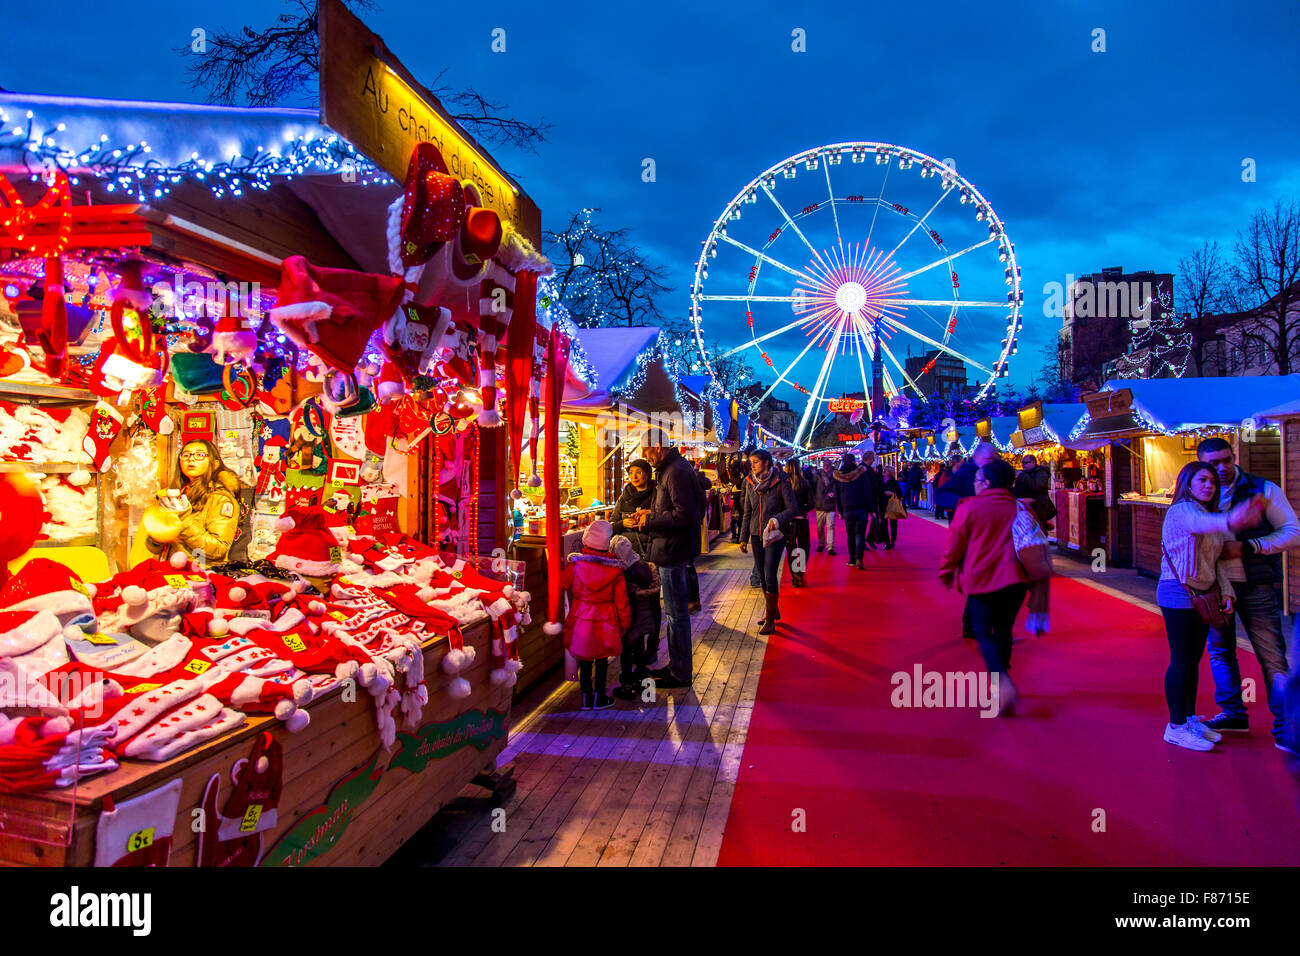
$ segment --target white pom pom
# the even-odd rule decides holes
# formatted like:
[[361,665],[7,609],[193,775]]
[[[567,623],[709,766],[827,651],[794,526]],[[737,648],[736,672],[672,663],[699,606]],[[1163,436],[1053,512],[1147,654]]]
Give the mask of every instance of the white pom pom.
[[442,661],[441,666],[443,671],[448,674],[458,674],[468,664],[470,659],[464,650],[452,649],[447,652]]
[[288,515],[284,515],[275,522],[274,526],[275,530],[282,532],[292,530],[296,525],[295,519]]
[[143,606],[147,603],[148,597],[147,593],[142,587],[135,585],[129,585],[122,589],[121,596],[123,601],[127,606],[134,607],[139,607]]
[[476,649],[473,645],[464,645],[463,650],[466,656],[466,666],[468,666],[474,662],[477,654]]
[[231,601],[238,603],[244,602],[248,596],[248,592],[246,588],[237,585],[230,588],[228,594]]
[[293,684],[291,688],[294,702],[300,706],[304,705],[312,700],[313,690],[311,682],[306,679],[300,679]]
[[46,737],[69,733],[73,727],[73,722],[71,718],[66,716],[61,716],[52,719],[43,724],[41,730],[41,736]]
[[518,673],[522,668],[522,662],[518,660],[508,660],[505,665],[507,670],[512,673]]
[[209,622],[207,626],[207,633],[214,637],[223,637],[229,633],[229,625],[226,619],[222,618],[214,617]]
[[88,595],[92,598],[96,596],[99,587],[93,583],[87,583],[85,586]]
[[291,733],[298,733],[310,724],[310,714],[305,710],[299,709],[294,712],[285,723],[287,730]]
[[456,677],[447,684],[447,695],[453,699],[463,699],[469,696],[472,689],[468,681],[462,677]]
[[306,588],[306,582],[300,578],[295,578],[289,583],[290,590],[295,594],[303,594]]
[[314,615],[322,615],[326,613],[327,607],[322,601],[316,600],[312,600],[308,605],[308,612]]
[[514,587],[507,583],[504,587],[502,592],[504,597],[510,598],[514,595],[515,591]]
[[513,676],[510,671],[504,668],[493,669],[490,673],[490,679],[492,684],[497,685],[505,684]]
[[343,661],[335,668],[335,677],[341,680],[355,678],[359,670],[358,664],[354,661]]
[[548,622],[543,625],[543,632],[549,635],[558,635],[563,633],[563,625],[559,622]]
[[186,568],[189,562],[188,556],[184,552],[178,551],[172,554],[168,561],[171,567],[178,570]]
[[291,700],[283,699],[276,704],[274,710],[274,716],[283,721],[288,719],[297,709],[297,705]]
[[418,590],[417,595],[418,599],[425,602],[430,602],[434,600],[436,595],[435,589],[431,586],[427,586]]
[[360,682],[363,687],[369,687],[375,682],[379,672],[375,664],[371,663],[367,663],[360,666]]

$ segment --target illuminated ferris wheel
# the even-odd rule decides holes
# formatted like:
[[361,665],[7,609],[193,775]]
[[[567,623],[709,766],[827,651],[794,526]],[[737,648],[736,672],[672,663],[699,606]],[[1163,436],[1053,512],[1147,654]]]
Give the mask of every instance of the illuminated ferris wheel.
[[860,407],[870,420],[886,411],[872,407],[872,385],[878,379],[886,400],[901,392],[921,402],[928,375],[971,376],[974,393],[983,398],[1007,372],[1022,324],[1023,290],[1013,245],[988,200],[956,170],[956,163],[883,142],[852,142],[817,147],[780,161],[754,178],[725,207],[703,244],[691,291],[691,314],[701,369],[718,380],[717,363],[735,356],[768,366],[761,378],[770,382],[755,405],[772,395],[787,400],[800,419],[791,444],[800,450],[826,416]]

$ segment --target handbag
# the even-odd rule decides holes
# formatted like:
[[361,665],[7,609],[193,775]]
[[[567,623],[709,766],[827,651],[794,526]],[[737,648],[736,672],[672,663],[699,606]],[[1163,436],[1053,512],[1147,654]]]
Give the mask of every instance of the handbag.
[[1221,587],[1217,579],[1210,587],[1203,591],[1197,591],[1177,576],[1177,570],[1162,542],[1162,553],[1171,570],[1191,601],[1192,607],[1203,622],[1216,630],[1226,628],[1231,620],[1223,607],[1223,597]]
[[897,496],[893,496],[888,499],[884,514],[884,518],[892,520],[899,520],[908,518],[908,513],[906,508]]
[[762,536],[762,542],[765,547],[773,544],[784,539],[786,535],[784,530],[778,525],[764,530]]
[[1012,538],[1016,555],[1031,582],[1045,581],[1051,577],[1053,573],[1049,542],[1037,518],[1021,501],[1017,500],[1017,514],[1012,525]]

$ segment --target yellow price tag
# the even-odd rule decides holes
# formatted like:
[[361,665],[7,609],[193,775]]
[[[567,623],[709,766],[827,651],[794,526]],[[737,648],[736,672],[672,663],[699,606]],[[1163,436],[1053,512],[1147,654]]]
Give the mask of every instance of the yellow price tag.
[[127,848],[128,852],[134,852],[151,846],[154,842],[155,828],[147,828],[132,833],[128,839],[127,844]]
[[88,642],[95,645],[109,645],[116,646],[118,642],[115,636],[106,634],[95,634],[91,635],[84,635],[84,639]]
[[158,689],[162,686],[160,683],[144,683],[128,689],[124,692],[128,694],[138,694]]
[[178,574],[173,574],[169,575],[164,575],[165,582],[172,588],[180,589],[186,587],[186,576]]
[[330,550],[330,559],[331,563],[340,563],[342,559],[341,549],[333,546]]
[[84,596],[89,597],[89,593],[88,590],[82,582],[74,578],[70,582],[72,588],[76,591]]
[[337,621],[342,622],[347,621],[347,615],[340,611],[333,611],[328,615]]
[[185,666],[185,670],[197,675],[201,675],[211,668],[213,662],[195,659],[191,661]]
[[290,651],[297,653],[306,651],[306,644],[295,634],[288,634],[283,636],[282,641]]
[[252,832],[256,827],[260,817],[263,807],[259,804],[254,804],[249,806],[242,820],[240,827],[240,832]]

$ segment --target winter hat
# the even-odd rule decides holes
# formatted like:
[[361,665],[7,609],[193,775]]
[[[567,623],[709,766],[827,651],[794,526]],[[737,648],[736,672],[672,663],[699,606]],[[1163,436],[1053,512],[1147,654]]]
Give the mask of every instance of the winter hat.
[[345,553],[346,534],[340,521],[346,522],[346,515],[331,513],[318,506],[301,506],[289,509],[277,523],[277,527],[282,533],[276,548],[267,558],[278,567],[312,577],[326,577],[362,570],[362,565],[350,560]]
[[629,470],[633,468],[638,468],[643,470],[647,477],[653,479],[654,473],[653,468],[647,460],[639,458],[629,463],[627,467]]
[[45,558],[36,558],[22,567],[0,591],[0,608],[11,611],[35,610],[47,610],[58,616],[94,613],[90,589],[66,566]]
[[426,263],[443,244],[455,237],[464,215],[465,197],[463,185],[450,173],[438,149],[430,142],[422,142],[414,149],[409,163],[401,205],[400,228],[400,253],[402,265],[408,268]]
[[247,316],[244,313],[244,304],[232,296],[228,305],[226,314],[219,318],[214,333],[210,350],[220,364],[228,364],[235,362],[244,363],[255,353],[258,344],[257,333],[250,328]]
[[604,519],[595,521],[585,529],[582,535],[582,547],[594,550],[605,551],[609,550],[613,533],[612,525]]
[[618,535],[612,538],[610,545],[610,550],[618,559],[625,569],[629,568],[641,559],[630,541],[626,536]]
[[351,374],[359,364],[369,337],[398,307],[406,290],[402,277],[312,266],[303,256],[293,256],[283,261],[277,306],[270,313],[271,319],[291,340],[315,354],[321,361],[339,371]]

